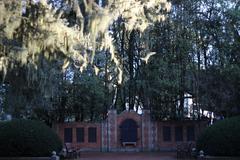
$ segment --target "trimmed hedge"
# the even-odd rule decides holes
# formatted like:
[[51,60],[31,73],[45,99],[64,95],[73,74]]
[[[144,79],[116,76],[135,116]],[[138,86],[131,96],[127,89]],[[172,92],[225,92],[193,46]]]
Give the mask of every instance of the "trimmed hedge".
[[37,157],[50,156],[52,151],[60,151],[62,147],[62,143],[60,139],[56,133],[50,128],[43,123],[38,121],[26,120],[15,120],[11,121],[5,122],[0,122],[0,157]]
[[240,116],[236,117],[234,117],[220,121],[216,122],[216,123],[209,127],[202,133],[197,142],[197,149],[199,150],[203,150],[207,155],[216,156],[240,156]]

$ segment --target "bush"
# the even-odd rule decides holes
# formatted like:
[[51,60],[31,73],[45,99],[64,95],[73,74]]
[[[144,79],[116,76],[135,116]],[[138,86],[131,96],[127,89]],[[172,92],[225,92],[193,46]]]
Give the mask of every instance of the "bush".
[[60,139],[56,133],[50,128],[43,123],[38,121],[26,120],[14,120],[12,121],[4,122],[0,122],[0,158],[1,156],[8,157],[19,157],[23,156],[28,157],[33,157],[50,156],[52,151],[60,151],[62,147],[62,143]]
[[238,116],[239,117],[235,117],[227,119],[217,122],[213,125],[209,127],[202,133],[197,142],[197,149],[199,150],[203,150],[207,155],[216,156],[240,156],[240,117]]

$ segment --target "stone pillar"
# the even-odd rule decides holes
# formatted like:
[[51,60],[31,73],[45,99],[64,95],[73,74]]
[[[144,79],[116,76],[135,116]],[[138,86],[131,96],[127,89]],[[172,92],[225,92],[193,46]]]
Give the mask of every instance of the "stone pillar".
[[153,122],[151,121],[150,135],[149,139],[150,137],[150,150],[153,151],[157,151],[158,149],[158,145],[157,140],[158,142],[158,135],[157,137],[158,133],[157,126],[157,122]]
[[117,111],[112,109],[108,111],[107,126],[107,137],[108,141],[107,145],[108,147],[108,151],[116,151],[117,147]]
[[150,139],[151,135],[151,125],[150,110],[143,110],[142,115],[142,128],[141,126],[142,132],[142,150],[145,151],[150,151],[151,149],[151,137]]
[[105,122],[104,120],[101,124],[101,130],[102,142],[100,143],[102,143],[101,147],[101,151],[105,152],[108,151],[108,126],[107,128],[108,124],[108,121],[106,120]]

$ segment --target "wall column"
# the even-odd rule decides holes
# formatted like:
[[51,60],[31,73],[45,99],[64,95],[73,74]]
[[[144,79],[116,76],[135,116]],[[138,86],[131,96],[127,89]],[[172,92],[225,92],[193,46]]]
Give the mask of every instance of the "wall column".
[[101,146],[101,151],[104,152],[108,151],[108,121],[106,120],[102,122],[101,125],[101,135],[102,139]]
[[107,137],[108,151],[116,151],[117,149],[117,111],[113,109],[108,111],[107,126],[108,130],[107,128]]
[[151,122],[150,114],[150,110],[143,110],[142,115],[142,138],[141,136],[142,140],[142,150],[145,151],[149,151],[150,149],[150,142],[151,144],[150,138]]

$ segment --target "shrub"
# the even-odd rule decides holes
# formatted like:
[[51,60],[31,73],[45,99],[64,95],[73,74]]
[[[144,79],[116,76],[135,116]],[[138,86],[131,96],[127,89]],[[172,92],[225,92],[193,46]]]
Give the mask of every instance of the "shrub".
[[197,149],[199,150],[203,150],[207,155],[216,156],[240,156],[240,116],[236,117],[235,117],[227,119],[217,122],[211,126],[209,127],[202,133],[197,142]]
[[19,157],[23,156],[28,157],[33,157],[50,156],[52,151],[57,151],[58,153],[62,147],[62,143],[60,139],[56,133],[50,128],[43,123],[38,121],[26,120],[12,120],[14,121],[2,122],[0,124],[0,158],[1,156],[8,157]]

